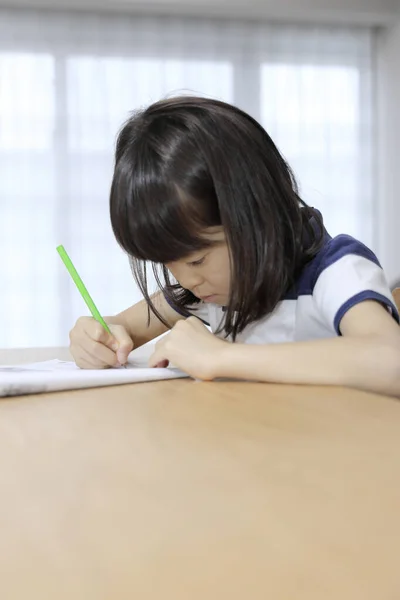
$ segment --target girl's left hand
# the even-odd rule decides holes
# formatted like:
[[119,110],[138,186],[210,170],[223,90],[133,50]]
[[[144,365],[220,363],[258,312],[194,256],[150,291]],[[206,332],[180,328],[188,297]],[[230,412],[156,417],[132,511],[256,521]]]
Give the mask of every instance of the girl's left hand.
[[218,367],[222,353],[227,343],[211,333],[197,317],[189,317],[188,319],[178,321],[171,331],[156,344],[155,350],[149,361],[149,367],[165,366],[170,362],[180,369],[196,379],[211,380],[219,376]]

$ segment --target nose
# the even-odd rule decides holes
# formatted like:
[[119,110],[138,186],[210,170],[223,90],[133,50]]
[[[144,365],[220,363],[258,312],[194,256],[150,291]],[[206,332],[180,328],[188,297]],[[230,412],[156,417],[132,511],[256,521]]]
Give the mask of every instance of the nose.
[[169,269],[175,278],[183,288],[193,291],[201,285],[204,281],[204,279],[200,273],[195,271],[194,268],[187,265],[171,265]]

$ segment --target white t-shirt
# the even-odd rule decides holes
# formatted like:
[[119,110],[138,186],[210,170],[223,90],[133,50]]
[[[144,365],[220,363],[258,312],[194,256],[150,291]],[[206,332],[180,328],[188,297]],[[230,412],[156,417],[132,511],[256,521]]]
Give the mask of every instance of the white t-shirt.
[[[237,342],[259,344],[289,342],[333,337],[340,334],[340,322],[347,311],[357,304],[366,300],[373,300],[382,304],[398,323],[399,315],[383,271],[374,253],[362,243],[347,235],[340,235],[334,238],[326,236],[324,245],[315,257],[306,265],[296,283],[282,301],[280,301],[272,313],[246,327],[236,338]],[[218,330],[224,318],[224,309],[216,304],[201,303],[189,310],[190,313],[200,318],[209,325],[213,333]]]

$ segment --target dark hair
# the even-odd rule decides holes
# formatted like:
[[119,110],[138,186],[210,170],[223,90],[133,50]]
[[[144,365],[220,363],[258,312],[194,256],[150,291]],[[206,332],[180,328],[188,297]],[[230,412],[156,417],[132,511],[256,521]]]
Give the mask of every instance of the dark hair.
[[[171,305],[188,314],[187,307],[199,301],[191,292],[172,282],[165,264],[184,258],[208,246],[202,234],[207,227],[223,225],[231,260],[231,281],[230,300],[225,312],[224,331],[235,338],[247,325],[271,312],[293,284],[298,273],[320,248],[323,232],[321,218],[300,199],[294,176],[270,137],[257,121],[238,108],[216,100],[197,97],[177,97],[157,102],[145,110],[137,112],[124,124],[117,141],[115,167],[110,196],[111,223],[117,241],[130,257],[135,278],[151,310],[165,323],[151,301],[147,286],[146,261],[152,262],[156,280]],[[314,227],[309,221],[314,215]]]

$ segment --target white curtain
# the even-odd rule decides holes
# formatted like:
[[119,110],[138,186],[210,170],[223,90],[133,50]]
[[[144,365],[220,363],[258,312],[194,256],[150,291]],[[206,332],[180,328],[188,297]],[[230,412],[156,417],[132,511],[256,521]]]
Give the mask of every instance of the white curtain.
[[60,243],[66,247],[102,314],[113,314],[140,299],[126,259],[114,241],[109,224],[108,197],[116,133],[130,111],[174,92],[204,94],[237,104],[262,122],[287,158],[299,178],[304,199],[321,210],[331,233],[347,232],[374,246],[372,227],[374,214],[373,181],[373,32],[369,29],[296,27],[214,20],[123,16],[51,12],[0,10],[0,347],[64,345],[68,342],[67,334],[77,317],[88,312],[54,249]]

